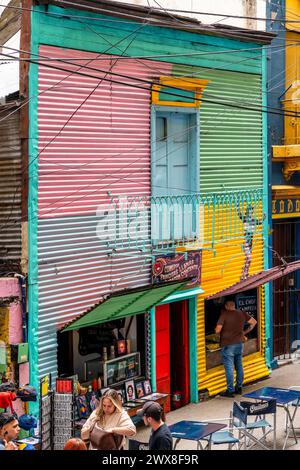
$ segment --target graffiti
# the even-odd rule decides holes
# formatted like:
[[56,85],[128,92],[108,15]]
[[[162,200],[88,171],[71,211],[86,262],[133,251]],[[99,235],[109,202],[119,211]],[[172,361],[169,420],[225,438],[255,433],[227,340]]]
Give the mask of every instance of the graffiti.
[[252,258],[253,237],[255,232],[256,226],[261,225],[266,216],[264,214],[261,220],[257,218],[255,212],[253,204],[248,204],[246,208],[245,214],[242,214],[239,208],[237,209],[239,217],[243,223],[244,227],[244,237],[243,250],[245,254],[245,259],[240,280],[246,280],[249,274],[249,270]]

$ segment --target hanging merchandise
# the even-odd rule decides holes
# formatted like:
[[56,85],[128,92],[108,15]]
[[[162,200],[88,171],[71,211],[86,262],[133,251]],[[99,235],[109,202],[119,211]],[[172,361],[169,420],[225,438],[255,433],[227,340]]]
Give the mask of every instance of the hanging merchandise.
[[11,411],[11,413],[14,413],[14,410],[12,402],[13,401],[16,399],[16,394],[10,391],[5,391],[7,392],[0,392],[0,408],[1,408],[5,409],[9,407]]
[[27,402],[31,401],[36,402],[37,400],[37,393],[35,388],[29,385],[25,385],[27,386],[20,387],[17,392],[17,398],[20,398],[23,402]]
[[28,343],[20,343],[18,346],[18,363],[24,363],[28,361]]
[[0,341],[0,366],[2,366],[6,367],[7,360],[6,359],[6,346],[4,341]]
[[40,411],[39,428],[40,436],[41,450],[51,450],[53,446],[53,428],[52,424],[53,410],[53,401],[54,393],[51,389],[51,374],[45,376],[40,379]]
[[16,387],[14,383],[12,382],[2,382],[4,383],[0,384],[0,392],[16,392]]
[[19,426],[23,429],[27,431],[37,427],[37,420],[34,416],[26,414],[23,414],[18,418]]

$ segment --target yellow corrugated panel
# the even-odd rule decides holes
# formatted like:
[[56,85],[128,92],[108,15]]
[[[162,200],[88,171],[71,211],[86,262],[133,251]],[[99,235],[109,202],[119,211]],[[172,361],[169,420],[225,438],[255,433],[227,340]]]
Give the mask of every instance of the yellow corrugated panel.
[[[286,81],[285,88],[286,90],[283,101],[285,110],[290,111],[299,112],[300,104],[299,105],[300,89],[300,24],[295,22],[295,19],[298,19],[300,14],[300,4],[299,0],[286,0],[286,7],[285,9],[287,22],[286,25],[287,29],[286,36],[286,66],[286,75],[285,79]],[[285,137],[284,141],[285,145],[300,144],[300,125],[297,118],[289,116],[285,116]],[[294,21],[293,23],[288,23],[288,19]],[[293,29],[293,32],[288,31]]]
[[[198,322],[197,326],[198,340],[198,383],[199,389],[207,388],[211,396],[226,388],[226,383],[224,369],[222,365],[209,370],[206,369],[205,328],[204,301],[206,297],[223,289],[239,281],[241,277],[245,255],[243,250],[244,234],[244,229],[241,221],[238,227],[235,227],[236,239],[223,242],[219,241],[215,246],[215,251],[207,250],[203,250],[202,269],[202,286],[205,294],[198,296]],[[244,358],[244,367],[245,383],[253,381],[268,375],[269,371],[266,365],[265,358],[265,308],[264,289],[261,287],[259,296],[260,308],[260,322],[259,326],[260,346],[259,351]],[[254,274],[263,270],[263,243],[261,231],[259,228],[253,238],[252,261],[250,266],[249,275]],[[229,217],[229,209],[225,210],[226,214],[221,214],[217,221],[216,226],[217,233],[222,223],[228,226],[228,230],[232,230],[229,226],[232,220],[236,220],[232,207],[232,218]],[[211,225],[209,223],[205,230],[210,230]],[[209,239],[208,233],[205,233],[205,240]],[[221,230],[224,234],[224,225]]]

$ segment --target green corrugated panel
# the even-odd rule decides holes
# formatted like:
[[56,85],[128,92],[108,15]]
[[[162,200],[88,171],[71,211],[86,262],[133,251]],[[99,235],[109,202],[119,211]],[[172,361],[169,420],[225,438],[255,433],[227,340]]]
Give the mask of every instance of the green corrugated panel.
[[227,71],[177,67],[174,68],[174,74],[179,74],[201,78],[210,80],[202,97],[208,100],[214,101],[218,103],[202,102],[200,109],[200,191],[203,193],[237,189],[261,188],[263,184],[263,158],[262,135],[262,116],[260,112],[226,106],[220,102],[241,106],[246,108],[251,107],[261,108],[262,101],[261,94],[261,77],[257,75]]
[[145,313],[149,311],[153,307],[161,302],[170,295],[186,285],[188,281],[169,285],[161,287],[155,287],[116,296],[109,297],[100,304],[86,313],[63,329],[63,331],[73,330],[106,322],[129,316]]
[[[246,42],[229,38],[215,36],[211,34],[200,34],[196,32],[154,26],[133,22],[124,22],[118,23],[115,18],[86,11],[82,15],[82,11],[60,8],[53,5],[47,5],[47,14],[40,14],[35,18],[39,23],[39,43],[55,45],[62,47],[105,53],[109,50],[109,54],[119,54],[126,50],[126,55],[139,56],[170,54],[180,54],[176,57],[172,57],[171,61],[181,64],[193,65],[231,70],[237,70],[249,73],[261,73],[261,50],[258,44]],[[85,16],[84,20],[77,21],[73,18],[68,17],[68,14],[77,16]],[[35,6],[35,10],[44,11],[46,6]],[[161,62],[167,62],[171,60],[167,57],[161,57]],[[94,18],[97,16],[101,21],[88,20],[88,16]],[[51,16],[51,13],[63,15],[66,17]],[[200,52],[199,56],[190,55],[196,52]]]

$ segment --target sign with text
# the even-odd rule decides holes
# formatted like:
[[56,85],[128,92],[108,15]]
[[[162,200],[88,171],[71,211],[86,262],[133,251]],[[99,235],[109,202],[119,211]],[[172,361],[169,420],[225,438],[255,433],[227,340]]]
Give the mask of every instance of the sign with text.
[[[236,301],[237,305],[237,309],[240,310],[247,312],[248,314],[256,320],[258,320],[258,313],[257,296],[255,292],[254,294],[250,294],[248,295],[244,294],[237,296]],[[255,327],[248,335],[249,338],[252,338],[257,337],[257,327]]]
[[192,279],[185,287],[190,287],[201,284],[201,269],[202,251],[194,251],[190,252],[170,255],[157,256],[152,267],[152,284],[160,284],[175,281],[181,281],[187,279]]
[[299,216],[300,218],[300,198],[284,198],[280,199],[273,199],[272,204],[272,218],[285,218]]

